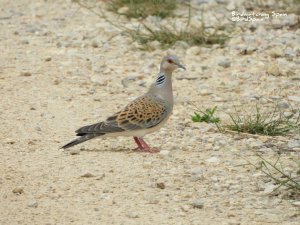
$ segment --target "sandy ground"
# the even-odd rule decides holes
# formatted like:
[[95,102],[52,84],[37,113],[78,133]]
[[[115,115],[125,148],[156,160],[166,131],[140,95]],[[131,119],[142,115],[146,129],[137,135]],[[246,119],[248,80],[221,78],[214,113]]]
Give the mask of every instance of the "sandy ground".
[[[58,148],[73,138],[75,129],[104,119],[136,97],[147,91],[147,86],[154,80],[161,57],[166,53],[160,50],[148,53],[130,49],[130,40],[121,35],[109,39],[118,32],[103,20],[69,1],[16,1],[0,0],[0,23],[0,117],[1,121],[0,162],[0,225],[32,224],[184,224],[299,224],[299,208],[291,204],[293,200],[268,194],[274,187],[272,181],[246,163],[243,157],[257,162],[254,150],[248,150],[245,143],[253,143],[252,148],[265,149],[265,156],[273,156],[272,151],[265,144],[270,143],[286,146],[288,138],[269,139],[265,137],[251,137],[218,133],[216,129],[208,125],[191,123],[190,116],[193,111],[186,100],[194,101],[196,105],[206,107],[216,105],[224,111],[234,105],[242,105],[249,101],[247,93],[261,95],[267,98],[271,96],[299,96],[299,81],[294,76],[287,78],[267,76],[261,65],[253,61],[257,74],[251,64],[246,74],[244,66],[238,67],[238,58],[229,69],[214,69],[214,65],[205,72],[201,66],[214,64],[210,58],[224,53],[224,49],[217,48],[196,57],[184,50],[178,50],[178,54],[189,70],[185,73],[178,70],[174,75],[175,106],[173,115],[161,131],[147,136],[146,140],[153,145],[162,149],[162,154],[141,154],[133,152],[134,143],[132,138],[98,139],[74,148],[73,155]],[[283,159],[299,156],[299,150],[284,154]],[[134,80],[124,87],[121,81],[128,76]],[[234,69],[243,75],[230,75]],[[298,61],[292,61],[294,68]],[[185,75],[192,79],[182,79]]]

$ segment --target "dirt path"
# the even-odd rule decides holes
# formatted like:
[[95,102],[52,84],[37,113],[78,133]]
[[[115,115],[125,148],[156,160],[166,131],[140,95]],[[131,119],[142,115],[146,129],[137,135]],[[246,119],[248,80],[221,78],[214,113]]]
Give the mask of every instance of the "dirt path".
[[[274,186],[268,178],[245,163],[244,157],[256,163],[255,150],[247,150],[246,144],[254,143],[255,149],[265,149],[265,156],[273,156],[272,151],[266,147],[267,139],[240,138],[236,135],[219,133],[208,125],[191,123],[190,116],[193,111],[186,100],[191,100],[203,107],[216,105],[225,112],[234,105],[242,105],[256,94],[268,98],[275,95],[290,96],[299,96],[299,81],[293,76],[284,78],[265,75],[264,66],[255,55],[242,58],[230,48],[201,49],[201,56],[195,56],[192,50],[177,49],[178,54],[190,70],[187,75],[180,71],[174,73],[175,107],[173,115],[165,127],[159,132],[145,137],[151,144],[165,150],[160,154],[138,154],[131,151],[134,146],[132,138],[94,140],[78,147],[81,152],[73,155],[57,149],[73,138],[73,131],[81,126],[102,120],[134,98],[145,92],[156,75],[157,66],[165,51],[142,52],[131,49],[130,40],[120,35],[107,42],[110,37],[118,32],[103,20],[69,1],[16,1],[0,0],[0,47],[1,51],[0,70],[0,117],[1,121],[0,162],[0,225],[29,224],[165,224],[299,224],[299,208],[292,205],[290,200],[268,194]],[[217,57],[225,54],[230,57],[234,56],[231,67],[226,69],[216,66]],[[136,78],[127,87],[123,87],[121,81],[128,76]],[[246,72],[241,61],[251,60]],[[289,61],[290,68],[295,68],[298,61]],[[283,159],[298,155],[297,151],[286,155]],[[178,78],[197,76],[196,80]],[[284,144],[290,141],[285,139],[276,143]],[[269,37],[278,35],[275,30]],[[291,44],[296,41],[291,34]],[[290,31],[282,31],[287,37]],[[228,44],[237,45],[234,40]],[[209,69],[202,69],[207,64]],[[294,71],[299,75],[299,68]]]

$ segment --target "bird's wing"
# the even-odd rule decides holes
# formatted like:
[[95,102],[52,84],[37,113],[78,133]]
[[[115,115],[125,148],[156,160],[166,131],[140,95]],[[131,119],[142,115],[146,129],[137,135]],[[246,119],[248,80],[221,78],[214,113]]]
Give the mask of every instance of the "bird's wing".
[[142,129],[146,129],[154,127],[164,120],[169,114],[170,110],[167,103],[160,98],[152,94],[148,93],[136,99],[126,106],[125,109],[115,114],[110,117],[108,117],[106,121],[91,125],[80,128],[76,132],[78,136],[94,133],[102,134],[109,133],[113,133],[117,132],[138,130]]

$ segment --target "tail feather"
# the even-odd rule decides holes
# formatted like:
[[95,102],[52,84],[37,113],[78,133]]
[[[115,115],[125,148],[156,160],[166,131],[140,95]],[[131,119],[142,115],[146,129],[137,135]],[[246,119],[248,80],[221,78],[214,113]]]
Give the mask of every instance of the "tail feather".
[[76,139],[75,139],[72,141],[61,147],[62,149],[66,149],[78,144],[79,144],[86,141],[96,137],[99,136],[104,135],[105,134],[87,134],[83,135],[80,137]]

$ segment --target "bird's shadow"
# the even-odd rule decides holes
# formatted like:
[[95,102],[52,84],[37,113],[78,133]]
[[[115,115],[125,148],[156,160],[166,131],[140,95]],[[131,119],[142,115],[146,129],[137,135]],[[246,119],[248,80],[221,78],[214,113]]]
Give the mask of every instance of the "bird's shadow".
[[112,152],[117,153],[121,152],[126,153],[132,153],[133,151],[132,149],[128,148],[122,148],[118,147],[120,148],[109,148],[105,149],[101,148],[103,149],[95,148],[81,148],[80,151],[85,152]]

